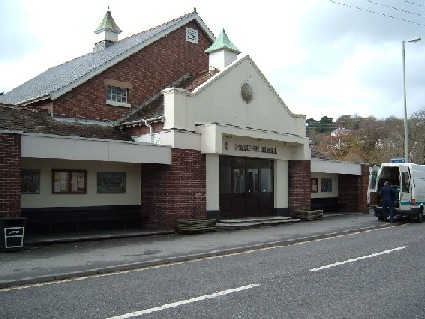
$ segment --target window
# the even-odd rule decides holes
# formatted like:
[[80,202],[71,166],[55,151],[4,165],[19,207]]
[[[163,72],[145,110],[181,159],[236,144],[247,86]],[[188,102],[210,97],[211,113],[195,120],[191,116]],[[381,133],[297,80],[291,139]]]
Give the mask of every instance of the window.
[[410,180],[408,172],[402,172],[401,175],[401,181],[402,179],[401,187],[401,191],[407,193],[411,192],[410,191]]
[[131,101],[130,97],[132,88],[132,83],[128,82],[119,81],[115,79],[104,79],[104,86],[106,98],[106,104],[109,105],[121,107],[125,107],[130,108],[131,106],[130,101]]
[[314,193],[318,193],[318,178],[311,178],[311,192]]
[[261,192],[265,193],[268,192],[273,192],[273,169],[271,168],[261,168],[260,170]]
[[245,193],[245,188],[246,184],[245,179],[246,170],[244,169],[239,168],[235,168],[233,169],[234,177],[233,175],[234,181],[234,188],[233,192],[236,193]]
[[52,170],[52,194],[87,194],[87,171],[79,170]]
[[321,192],[332,192],[332,179],[330,178],[322,178],[321,181]]
[[21,193],[30,194],[39,194],[40,192],[40,170],[36,169],[23,169],[21,172]]
[[117,87],[112,86],[108,86],[107,93],[107,100],[110,101],[121,103],[128,103],[128,89],[125,89]]
[[126,172],[97,172],[97,193],[126,193]]
[[232,182],[232,167],[229,165],[220,165],[219,172],[219,189],[220,193],[230,193],[232,192],[231,188]]

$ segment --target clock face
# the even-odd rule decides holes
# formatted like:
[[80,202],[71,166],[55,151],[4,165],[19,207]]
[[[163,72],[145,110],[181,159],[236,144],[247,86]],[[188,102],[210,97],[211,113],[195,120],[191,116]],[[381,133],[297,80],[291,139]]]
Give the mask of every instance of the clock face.
[[246,81],[242,84],[241,89],[241,96],[242,98],[247,104],[251,102],[253,98],[253,94],[254,94],[252,85],[251,85],[250,81]]
[[198,42],[198,30],[191,28],[187,27],[186,30],[186,41],[197,44]]

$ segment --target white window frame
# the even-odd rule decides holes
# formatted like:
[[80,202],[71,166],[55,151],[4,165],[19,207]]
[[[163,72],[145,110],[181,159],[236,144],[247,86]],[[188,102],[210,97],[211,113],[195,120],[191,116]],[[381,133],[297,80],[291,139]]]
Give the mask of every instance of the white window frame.
[[107,88],[107,98],[106,103],[113,106],[127,107],[131,107],[131,104],[128,103],[129,89],[125,88],[121,88],[116,86],[108,85]]

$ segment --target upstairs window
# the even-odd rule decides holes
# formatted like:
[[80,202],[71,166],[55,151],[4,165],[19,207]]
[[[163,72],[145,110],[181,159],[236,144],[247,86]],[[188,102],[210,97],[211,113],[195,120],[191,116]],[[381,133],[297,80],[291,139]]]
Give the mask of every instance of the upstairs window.
[[128,89],[111,86],[108,86],[107,93],[107,100],[110,101],[115,102],[128,104]]
[[131,106],[131,101],[130,97],[132,88],[132,83],[128,82],[119,81],[114,79],[105,79],[104,82],[105,87],[106,103],[108,105],[130,108]]

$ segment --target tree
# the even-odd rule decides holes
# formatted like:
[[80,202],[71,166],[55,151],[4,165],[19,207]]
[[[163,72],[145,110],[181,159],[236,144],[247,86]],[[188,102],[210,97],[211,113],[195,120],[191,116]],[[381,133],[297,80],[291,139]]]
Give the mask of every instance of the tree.
[[425,164],[425,107],[412,115],[408,123],[409,133],[409,157],[412,162],[419,164]]
[[[384,162],[388,162],[393,158],[404,157],[404,121],[393,116],[379,120],[374,117],[362,118],[357,115],[344,115],[337,119],[336,123],[330,124],[331,118],[324,116],[320,121],[320,125],[326,125],[327,128],[332,127],[344,127],[351,131],[343,131],[335,136],[330,136],[330,130],[318,130],[308,132],[309,136],[312,141],[314,156],[320,157],[326,159],[348,161],[362,163],[379,164]],[[425,107],[412,115],[408,122],[409,132],[409,160],[414,163],[425,164]]]

